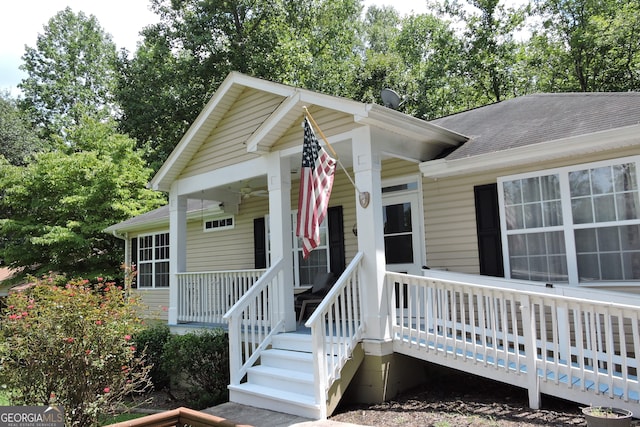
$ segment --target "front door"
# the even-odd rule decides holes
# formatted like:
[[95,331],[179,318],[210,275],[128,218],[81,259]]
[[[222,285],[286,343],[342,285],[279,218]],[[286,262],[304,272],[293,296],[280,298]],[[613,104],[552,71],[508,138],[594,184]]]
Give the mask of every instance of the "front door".
[[423,262],[420,205],[417,191],[411,192],[400,191],[387,193],[383,191],[383,216],[386,266],[388,271],[400,272],[417,275],[421,275],[422,266]]

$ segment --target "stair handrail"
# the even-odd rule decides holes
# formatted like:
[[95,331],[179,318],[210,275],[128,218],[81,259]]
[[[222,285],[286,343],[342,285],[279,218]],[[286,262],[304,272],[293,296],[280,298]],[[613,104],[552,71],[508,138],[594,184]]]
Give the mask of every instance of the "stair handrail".
[[261,353],[271,342],[272,336],[284,329],[284,320],[278,316],[281,287],[278,279],[283,268],[284,262],[280,257],[229,310],[223,317],[229,324],[228,334],[229,338],[230,380],[231,385],[238,385],[247,372],[249,368],[255,364]]
[[[319,404],[322,418],[327,416],[327,392],[335,380],[339,378],[341,369],[351,356],[354,348],[362,336],[364,328],[364,322],[362,314],[361,289],[362,284],[361,269],[363,253],[358,252],[316,309],[305,323],[305,327],[311,328],[314,362],[314,370],[315,398]],[[328,359],[327,354],[334,356]]]

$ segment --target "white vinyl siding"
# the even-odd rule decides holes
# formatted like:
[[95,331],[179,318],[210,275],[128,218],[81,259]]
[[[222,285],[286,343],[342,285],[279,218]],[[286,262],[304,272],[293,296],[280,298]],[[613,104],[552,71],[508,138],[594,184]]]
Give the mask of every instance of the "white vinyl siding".
[[207,138],[181,174],[181,178],[193,176],[247,160],[259,157],[257,153],[247,153],[245,143],[262,123],[281,103],[281,97],[254,90],[247,89],[233,104],[220,122]]
[[637,155],[637,148],[633,147],[614,151],[592,153],[579,159],[567,158],[543,163],[536,163],[460,176],[434,179],[430,178],[423,178],[423,195],[425,215],[425,238],[427,249],[427,265],[432,268],[436,268],[465,273],[479,274],[479,264],[474,199],[474,186],[497,182],[497,177],[568,166],[577,162],[586,163]]
[[159,288],[154,290],[144,289],[134,289],[132,293],[140,298],[141,305],[139,314],[142,318],[149,319],[167,320],[168,316],[169,298],[169,288]]

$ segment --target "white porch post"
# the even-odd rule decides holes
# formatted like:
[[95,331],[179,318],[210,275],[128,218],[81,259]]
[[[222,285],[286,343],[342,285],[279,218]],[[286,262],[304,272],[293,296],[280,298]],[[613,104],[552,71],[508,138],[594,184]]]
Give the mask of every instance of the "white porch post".
[[285,319],[285,331],[295,331],[296,324],[294,304],[292,250],[291,195],[291,180],[288,160],[281,158],[279,152],[273,152],[268,157],[268,176],[269,210],[270,249],[272,262],[282,257],[283,261],[283,270],[280,276],[280,289],[278,307],[278,319]]
[[361,192],[370,192],[370,203],[365,209],[361,206],[356,193],[356,208],[358,250],[364,254],[363,263],[363,312],[366,324],[365,339],[370,340],[389,341],[390,335],[388,317],[388,305],[384,288],[384,281],[386,268],[385,261],[382,208],[381,175],[381,163],[379,149],[372,140],[369,126],[353,130],[354,135],[352,143],[353,163],[356,185]]
[[178,196],[176,191],[171,191],[169,197],[170,219],[169,241],[170,245],[170,258],[169,267],[170,277],[168,322],[169,326],[178,324],[178,298],[179,292],[176,273],[182,272],[186,272],[186,226],[187,198],[184,196]]

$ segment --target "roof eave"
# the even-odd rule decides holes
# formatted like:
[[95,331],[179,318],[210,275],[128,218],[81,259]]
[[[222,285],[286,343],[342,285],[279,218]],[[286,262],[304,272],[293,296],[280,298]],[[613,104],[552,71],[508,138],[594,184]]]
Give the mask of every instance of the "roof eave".
[[640,145],[640,124],[634,125],[582,135],[553,140],[531,145],[454,160],[440,159],[420,163],[420,170],[424,177],[433,179],[464,175],[491,170],[556,159],[631,146]]
[[404,136],[418,141],[433,140],[455,147],[468,140],[466,136],[444,128],[434,124],[412,116],[375,104],[367,104],[367,108],[368,112],[366,116],[356,117],[356,122],[363,124],[369,124]]

